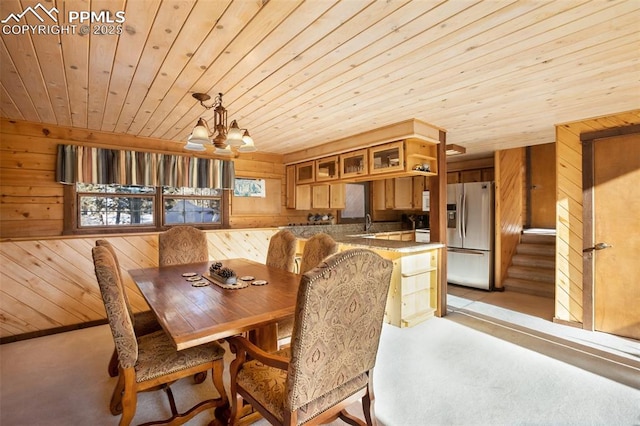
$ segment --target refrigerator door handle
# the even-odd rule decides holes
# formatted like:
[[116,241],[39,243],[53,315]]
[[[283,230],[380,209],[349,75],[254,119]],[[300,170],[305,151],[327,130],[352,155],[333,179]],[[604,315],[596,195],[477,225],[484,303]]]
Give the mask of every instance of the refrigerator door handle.
[[457,217],[457,226],[458,234],[461,240],[462,240],[462,218],[463,212],[462,207],[463,199],[463,195],[460,195],[458,205],[460,208],[460,212],[458,212]]
[[462,230],[462,238],[466,238],[467,217],[467,198],[466,194],[464,194],[462,200],[462,216],[461,220],[462,224],[461,226]]

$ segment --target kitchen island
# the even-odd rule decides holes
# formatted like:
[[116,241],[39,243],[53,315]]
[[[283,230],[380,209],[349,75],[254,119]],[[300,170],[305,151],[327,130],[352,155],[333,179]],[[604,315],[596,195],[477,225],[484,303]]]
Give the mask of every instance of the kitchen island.
[[339,244],[340,250],[345,250],[353,248],[362,248],[369,249],[392,261],[394,265],[385,313],[385,322],[398,327],[410,327],[431,318],[435,313],[439,298],[437,285],[439,277],[439,259],[444,245],[440,243],[418,243],[411,241],[401,241],[376,238],[376,233],[350,235],[339,232],[332,232],[329,228],[321,230],[311,226],[297,232],[290,228],[298,237],[298,254],[302,253],[306,239],[317,232],[325,232],[332,236]]

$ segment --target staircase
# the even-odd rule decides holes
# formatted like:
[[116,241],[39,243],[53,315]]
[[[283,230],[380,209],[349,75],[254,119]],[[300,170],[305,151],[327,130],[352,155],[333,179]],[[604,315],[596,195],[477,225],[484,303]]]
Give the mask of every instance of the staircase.
[[507,269],[507,276],[503,283],[505,290],[551,298],[555,297],[555,230],[525,230],[521,236],[521,241],[516,249],[516,253],[513,257],[511,266]]

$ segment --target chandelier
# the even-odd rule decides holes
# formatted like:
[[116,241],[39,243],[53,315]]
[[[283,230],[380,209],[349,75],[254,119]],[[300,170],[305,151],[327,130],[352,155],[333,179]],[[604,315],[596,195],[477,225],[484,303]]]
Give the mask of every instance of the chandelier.
[[243,152],[252,152],[256,150],[254,143],[247,129],[243,129],[239,128],[237,121],[233,120],[230,126],[227,125],[227,111],[222,104],[222,92],[217,95],[212,105],[207,105],[204,103],[212,98],[207,94],[199,93],[195,93],[191,95],[205,108],[214,110],[213,133],[206,120],[201,117],[187,139],[187,143],[183,148],[194,151],[205,151],[205,145],[213,144],[215,147],[215,153],[221,155],[228,155],[237,154]]

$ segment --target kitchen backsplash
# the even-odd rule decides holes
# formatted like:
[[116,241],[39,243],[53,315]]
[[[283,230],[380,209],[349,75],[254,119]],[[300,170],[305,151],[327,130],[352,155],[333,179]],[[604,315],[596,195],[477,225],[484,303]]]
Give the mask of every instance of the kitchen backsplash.
[[[354,224],[339,224],[333,225],[329,224],[299,225],[293,225],[280,227],[280,229],[287,229],[294,233],[297,237],[309,237],[315,234],[322,232],[332,236],[339,237],[350,235],[365,234],[364,223],[356,223]],[[400,222],[374,222],[368,233],[390,232],[408,229],[407,225]]]

